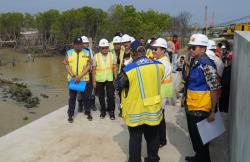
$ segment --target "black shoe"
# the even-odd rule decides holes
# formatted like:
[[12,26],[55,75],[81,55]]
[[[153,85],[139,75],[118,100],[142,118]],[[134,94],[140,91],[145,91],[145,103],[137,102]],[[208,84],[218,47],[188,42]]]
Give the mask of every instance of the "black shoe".
[[114,113],[110,113],[110,120],[115,120],[115,116]]
[[167,145],[167,142],[161,142],[159,146],[161,148]]
[[117,115],[120,117],[122,117],[122,112],[121,112]]
[[73,123],[73,117],[69,117],[68,120],[69,123]]
[[107,114],[102,112],[100,115],[100,118],[103,119],[105,118],[106,115]]
[[88,116],[87,115],[89,114],[85,111],[84,110],[84,115]]
[[93,119],[91,115],[88,115],[87,118],[89,121],[93,121],[91,120]]
[[186,156],[185,159],[186,162],[198,162],[197,159],[197,157],[195,156]]

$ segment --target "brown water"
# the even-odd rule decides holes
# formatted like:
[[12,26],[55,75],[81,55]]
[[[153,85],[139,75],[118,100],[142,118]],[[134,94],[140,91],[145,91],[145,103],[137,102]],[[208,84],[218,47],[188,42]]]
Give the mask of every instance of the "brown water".
[[[63,56],[51,57],[43,57],[35,58],[34,62],[29,60],[27,63],[28,58],[28,54],[22,54],[9,49],[0,49],[0,59],[6,62],[11,62],[15,59],[16,64],[14,67],[11,63],[4,66],[0,66],[0,77],[6,79],[17,78],[18,81],[26,83],[28,87],[32,92],[34,96],[38,96],[40,99],[40,104],[35,108],[27,109],[21,104],[9,99],[0,98],[0,136],[1,136],[22,126],[34,120],[67,104],[68,96],[66,86],[66,74],[65,69],[63,63],[62,65]],[[42,97],[41,98],[40,94],[45,94],[49,96],[48,100]],[[25,117],[28,120],[24,120]]]

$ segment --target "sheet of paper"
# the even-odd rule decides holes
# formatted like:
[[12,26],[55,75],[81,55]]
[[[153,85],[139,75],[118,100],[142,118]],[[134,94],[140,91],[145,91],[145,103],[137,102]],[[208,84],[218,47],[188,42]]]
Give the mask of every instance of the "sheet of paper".
[[219,111],[215,115],[215,121],[209,123],[206,118],[198,123],[197,124],[198,128],[203,144],[205,144],[217,137],[224,133],[225,132],[225,128],[223,120]]

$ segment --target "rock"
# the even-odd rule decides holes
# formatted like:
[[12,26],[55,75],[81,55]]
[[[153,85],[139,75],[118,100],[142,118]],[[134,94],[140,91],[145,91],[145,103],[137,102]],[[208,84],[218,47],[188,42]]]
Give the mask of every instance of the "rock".
[[15,77],[11,79],[13,82],[20,80],[19,79]]
[[49,98],[49,96],[45,94],[40,94],[41,97],[45,98]]
[[22,119],[24,120],[28,120],[29,118],[27,116]]
[[[0,78],[0,85],[3,85],[3,89],[2,92],[6,92],[3,94],[6,95],[2,98],[6,98],[10,97],[12,99],[17,101],[18,102],[22,102],[26,104],[24,106],[28,108],[36,107],[39,103],[39,98],[37,97],[32,97],[32,93],[29,88],[28,90],[26,83],[20,83],[13,81],[13,80],[17,80],[17,78],[12,78],[12,80],[5,80]],[[47,95],[43,97],[48,97]]]
[[25,107],[30,108],[36,107],[39,103],[39,101],[40,101],[38,97],[32,97],[34,98],[29,98],[26,103],[28,103],[24,105]]

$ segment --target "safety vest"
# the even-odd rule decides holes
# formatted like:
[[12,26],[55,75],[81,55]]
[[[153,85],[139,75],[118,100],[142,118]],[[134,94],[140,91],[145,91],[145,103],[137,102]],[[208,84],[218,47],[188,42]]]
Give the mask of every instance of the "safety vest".
[[164,73],[164,65],[157,61],[151,60],[144,56],[142,56],[125,67],[123,69],[127,76],[129,81],[129,90],[127,96],[124,89],[122,92],[122,104],[121,102],[122,108],[122,114],[125,121],[128,126],[133,127],[145,124],[153,126],[157,125],[161,122],[162,118],[162,111],[161,107],[162,105],[160,93],[161,80],[162,80]]
[[[77,76],[81,74],[88,63],[89,61],[89,54],[88,50],[83,50],[77,54],[78,53],[74,50],[76,49],[71,49],[67,51],[67,53],[68,63],[72,71],[73,75]],[[84,81],[89,81],[89,73],[86,73],[81,80]],[[72,79],[71,78],[71,77],[68,73],[68,80]]]
[[204,70],[203,70],[205,65],[209,65],[214,67],[215,68],[216,68],[215,65],[212,60],[209,59],[207,55],[203,54],[198,60],[198,63],[192,67],[191,68],[189,79],[187,85],[187,106],[189,111],[201,111],[210,112],[212,106],[212,102],[210,89],[206,81],[204,74]]
[[[120,49],[119,58],[120,62],[118,66],[117,64],[118,69],[118,73],[120,73],[121,68],[123,61],[124,53],[124,49],[122,48]],[[115,57],[116,60],[117,58],[117,57],[116,53],[114,49],[111,50],[111,51]]]
[[173,91],[172,76],[172,67],[170,62],[168,58],[166,57],[168,56],[164,56],[164,57],[158,60],[159,61],[162,63],[167,65],[168,67],[165,68],[170,68],[170,73],[165,79],[161,81],[161,97],[163,98],[172,97],[173,95]]
[[112,53],[111,52],[107,52],[109,53],[105,56],[103,54],[99,53],[95,54],[95,57],[94,55],[96,62],[96,72],[95,76],[96,82],[102,82],[109,81],[113,81],[113,61],[114,57]]

